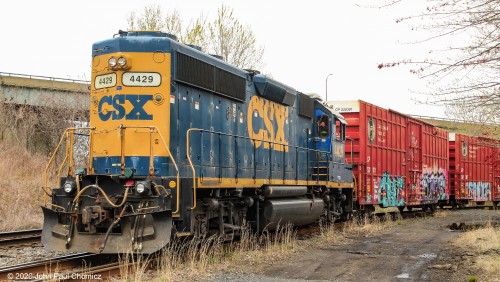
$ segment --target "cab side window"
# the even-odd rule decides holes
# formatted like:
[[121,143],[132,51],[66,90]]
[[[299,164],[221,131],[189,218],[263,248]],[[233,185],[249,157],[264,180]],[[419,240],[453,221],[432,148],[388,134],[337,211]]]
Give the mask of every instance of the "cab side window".
[[345,139],[345,124],[341,123],[337,118],[336,120],[335,127],[336,135],[335,133],[336,139],[336,140],[340,141],[344,141]]
[[329,119],[327,115],[320,115],[319,117],[318,115],[318,120],[317,124],[318,128],[318,133],[319,137],[324,138],[328,137],[329,135]]

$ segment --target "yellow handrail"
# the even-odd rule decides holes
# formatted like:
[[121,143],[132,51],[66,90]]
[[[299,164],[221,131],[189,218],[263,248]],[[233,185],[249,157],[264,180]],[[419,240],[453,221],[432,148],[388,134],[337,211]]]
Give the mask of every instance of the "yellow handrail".
[[[75,130],[91,130],[91,136],[92,132],[95,128],[91,127],[85,127],[77,128],[71,127],[73,128],[67,128],[63,133],[56,148],[53,153],[46,166],[44,174],[44,185],[42,188],[44,191],[43,203],[45,207],[47,204],[47,197],[49,196],[46,189],[49,188],[51,193],[53,189],[48,186],[48,172],[59,150],[64,139],[68,140],[68,132],[71,131],[73,136]],[[69,168],[72,169],[67,172],[72,173],[73,160],[72,157],[69,161]],[[60,174],[63,167],[62,164],[58,171],[58,179],[60,179]],[[66,151],[65,158],[63,162],[64,164],[68,158],[68,151]],[[71,144],[69,150],[73,151],[72,150],[72,139],[70,143]],[[89,166],[91,169],[91,161]],[[72,156],[72,153],[69,155]],[[92,140],[92,135],[91,138]]]
[[[57,178],[60,181],[61,172],[67,162],[68,164],[68,175],[73,175],[73,147],[75,130],[90,130],[89,151],[89,156],[88,173],[92,173],[92,163],[93,153],[92,149],[95,127],[83,127],[81,128],[69,128],[64,131],[57,146],[46,167],[44,177],[44,187],[41,188],[45,191],[44,196],[44,205],[47,205],[47,198],[49,194],[45,188],[49,188],[52,193],[52,188],[48,186],[48,175],[49,169],[52,165],[56,156],[59,151],[64,140],[66,140],[66,148],[65,157],[62,163],[58,169]],[[128,128],[142,128],[149,129],[150,137],[150,147],[149,154],[150,160],[149,175],[154,178],[154,150],[153,133],[157,132],[172,162],[176,171],[176,183],[177,197],[176,209],[173,213],[178,215],[180,208],[180,174],[178,166],[164,138],[159,129],[155,126],[127,126],[119,125],[120,132],[121,170],[122,174],[124,173],[125,143],[125,130]]]
[[154,176],[153,155],[153,145],[152,134],[156,130],[167,152],[171,159],[173,164],[176,171],[176,187],[177,193],[176,197],[177,201],[176,205],[176,209],[173,214],[179,213],[180,207],[180,190],[179,186],[180,180],[180,175],[178,167],[176,162],[168,147],[164,138],[159,129],[155,126],[121,126],[120,128],[124,130],[128,128],[143,129],[150,129],[150,176]]
[[188,160],[190,166],[193,174],[193,207],[189,209],[193,211],[196,207],[196,174],[195,169],[193,164],[189,153],[190,133],[192,131],[196,130],[198,131],[203,129],[193,128],[189,128],[186,134],[186,153]]
[[176,170],[176,188],[177,192],[176,199],[177,204],[176,205],[176,210],[172,213],[175,214],[179,213],[180,207],[180,185],[179,187],[180,177],[179,170],[175,160],[170,151],[162,135],[156,126],[154,128],[156,129],[169,155]]
[[124,174],[125,166],[125,147],[124,149],[125,143],[125,129],[121,123],[119,127],[120,139],[120,166],[121,174]]
[[95,128],[91,128],[89,131],[90,136],[89,137],[89,158],[88,162],[87,173],[92,174],[93,174],[92,160],[93,158],[93,150],[90,149],[93,148],[93,137]]
[[[149,141],[150,149],[149,167],[149,175],[150,177],[154,177],[154,168],[153,151],[153,135],[154,129],[152,128],[151,127],[149,131],[150,143]],[[158,134],[160,135],[159,131]],[[170,156],[170,153],[169,154]]]

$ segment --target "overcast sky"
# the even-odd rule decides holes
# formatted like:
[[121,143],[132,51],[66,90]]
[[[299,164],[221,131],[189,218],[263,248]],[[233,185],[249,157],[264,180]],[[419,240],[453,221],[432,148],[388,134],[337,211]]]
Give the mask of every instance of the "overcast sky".
[[118,30],[127,28],[127,16],[133,11],[141,12],[143,7],[156,2],[167,12],[174,8],[178,9],[186,25],[202,13],[209,19],[214,18],[222,2],[233,8],[235,16],[244,24],[249,25],[255,34],[259,45],[265,48],[264,71],[272,74],[274,78],[304,93],[317,93],[324,97],[328,73],[333,75],[328,79],[328,100],[345,100],[360,99],[410,114],[444,117],[444,109],[433,106],[417,105],[414,100],[421,98],[415,91],[425,90],[426,83],[410,73],[409,66],[378,70],[377,64],[408,58],[422,58],[427,50],[425,46],[405,44],[419,36],[405,24],[397,24],[395,18],[420,12],[424,1],[407,1],[402,5],[389,9],[373,9],[356,5],[375,1],[266,1],[262,0],[242,1],[212,1],[202,0],[140,1],[120,0],[92,1],[31,1],[15,0],[2,3],[0,21],[2,28],[0,51],[0,72],[90,80],[91,43],[112,37]]

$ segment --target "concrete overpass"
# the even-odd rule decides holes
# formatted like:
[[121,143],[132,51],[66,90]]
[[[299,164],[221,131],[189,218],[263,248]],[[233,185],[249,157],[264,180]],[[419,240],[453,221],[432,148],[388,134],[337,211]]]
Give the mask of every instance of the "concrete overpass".
[[27,105],[41,107],[64,108],[72,108],[81,110],[89,108],[89,102],[90,82],[86,81],[49,77],[7,73],[0,72],[0,101],[4,103],[10,104]]

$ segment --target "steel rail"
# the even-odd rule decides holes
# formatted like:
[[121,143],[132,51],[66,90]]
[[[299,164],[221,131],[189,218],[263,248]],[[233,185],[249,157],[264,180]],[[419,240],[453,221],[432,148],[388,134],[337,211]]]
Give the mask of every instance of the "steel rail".
[[87,253],[77,253],[75,254],[67,255],[48,259],[8,266],[0,268],[0,281],[17,280],[27,280],[31,281],[36,280],[41,280],[36,277],[43,277],[43,274],[58,273],[74,268],[81,267],[82,261],[89,260],[98,256],[97,254]]
[[32,243],[41,242],[41,237],[42,229],[31,229],[29,230],[24,230],[8,232],[0,232],[0,247],[9,247],[27,243]]

